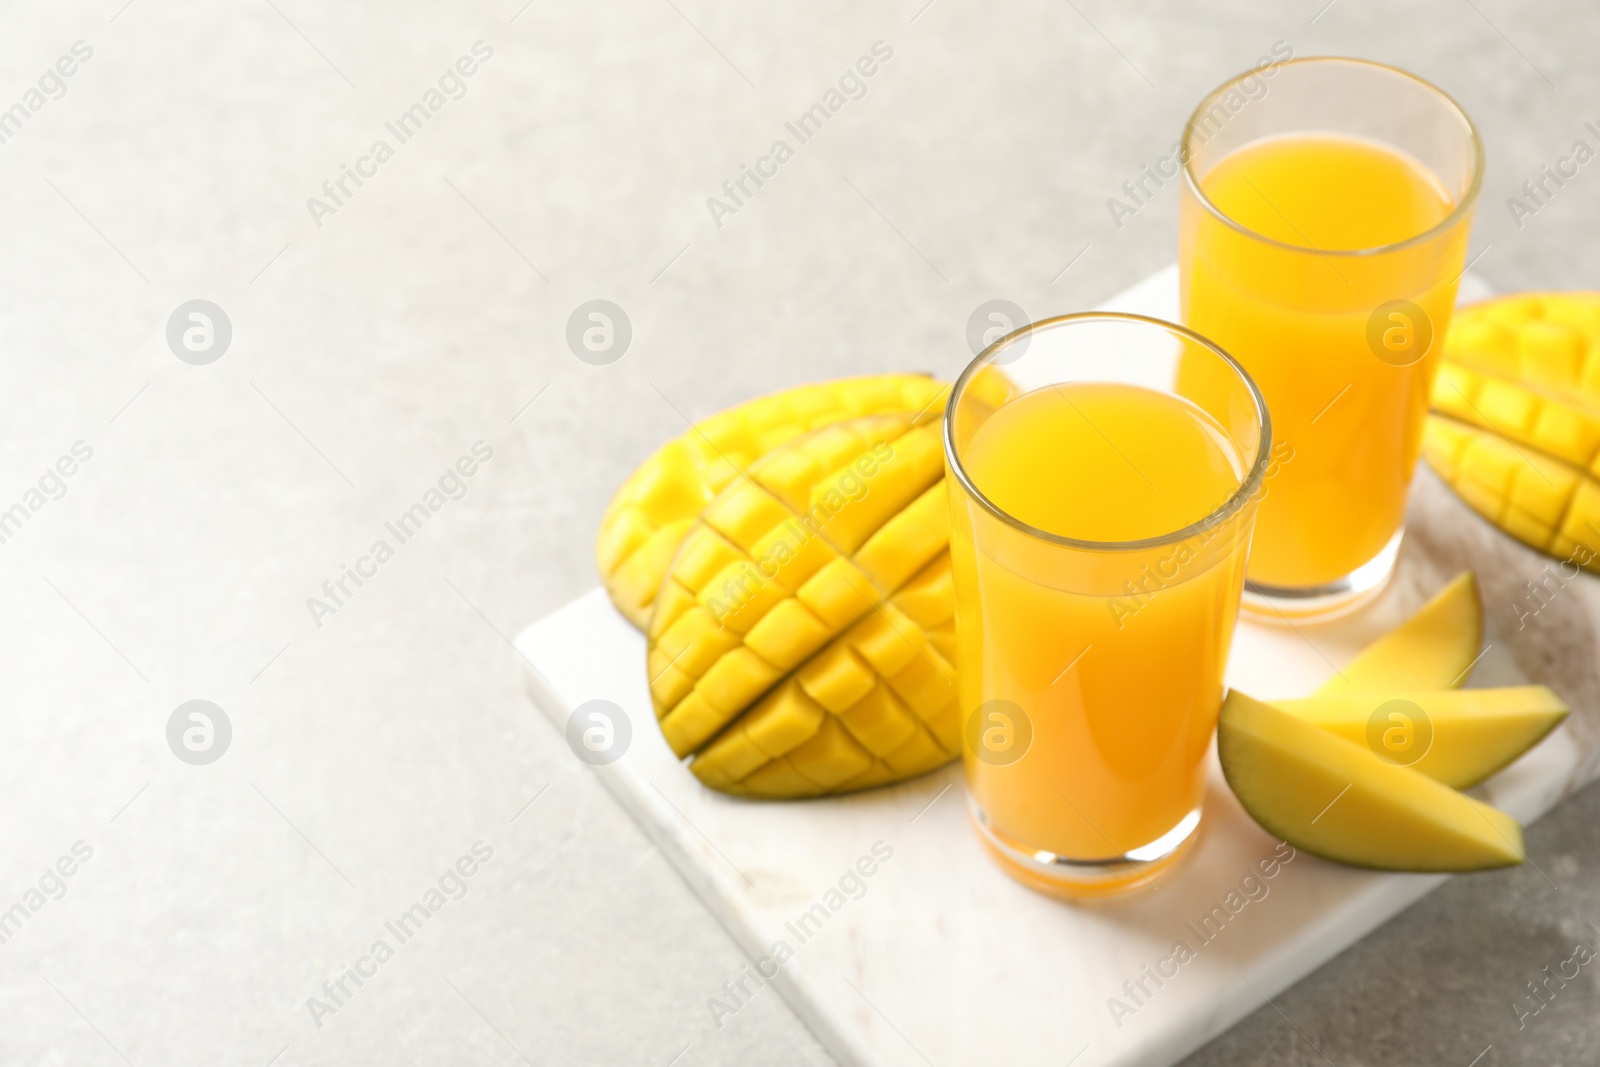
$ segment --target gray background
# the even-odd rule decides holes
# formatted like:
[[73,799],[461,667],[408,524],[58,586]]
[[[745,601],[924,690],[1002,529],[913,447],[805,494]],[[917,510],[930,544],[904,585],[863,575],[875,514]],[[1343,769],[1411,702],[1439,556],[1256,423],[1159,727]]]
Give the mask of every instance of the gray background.
[[[0,508],[10,507],[79,439],[94,454],[0,551],[7,610],[0,614],[0,908],[9,907],[80,839],[94,855],[0,952],[0,1062],[33,1064],[634,1063],[827,1063],[827,1056],[770,990],[716,1030],[704,998],[742,964],[731,942],[526,700],[507,636],[594,585],[591,539],[611,488],[685,420],[794,382],[896,367],[955,373],[971,309],[1002,296],[1036,316],[1094,305],[1174,258],[1173,187],[1116,228],[1105,200],[1167,149],[1201,93],[1285,40],[1300,54],[1348,53],[1402,64],[1447,87],[1481,123],[1491,158],[1474,241],[1478,271],[1500,289],[1592,286],[1599,260],[1595,162],[1518,230],[1504,200],[1597,120],[1597,15],[1581,2],[1301,3],[710,3],[700,0],[438,4],[72,0],[8,8],[0,35],[0,108],[15,102],[78,39],[94,57],[0,149],[7,224],[0,247]],[[1599,919],[1593,789],[1532,831],[1533,868],[1455,881],[1196,1056],[1198,1063],[1591,1063],[1598,1025],[1593,967],[1519,1030],[1512,1004]],[[895,55],[836,118],[720,229],[704,203],[881,38]],[[428,926],[319,1030],[305,1003],[481,838],[495,854]],[[313,224],[306,202],[480,38],[495,56],[333,216]],[[495,457],[346,604],[316,627],[305,604],[480,439]],[[217,302],[232,319],[232,347],[209,367],[180,363],[164,341],[168,314],[197,297]],[[181,763],[166,746],[167,717],[189,699],[214,700],[232,719],[232,749],[209,767]],[[567,315],[596,297],[626,308],[634,342],[617,364],[590,367],[565,348]]]

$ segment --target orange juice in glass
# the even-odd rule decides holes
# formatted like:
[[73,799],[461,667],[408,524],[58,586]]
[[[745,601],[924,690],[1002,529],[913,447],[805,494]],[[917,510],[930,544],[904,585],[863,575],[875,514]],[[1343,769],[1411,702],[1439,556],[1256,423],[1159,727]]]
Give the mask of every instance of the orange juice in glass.
[[1418,457],[1428,400],[1464,263],[1470,220],[1482,173],[1482,145],[1469,118],[1446,94],[1409,74],[1374,63],[1335,57],[1288,61],[1248,97],[1240,89],[1251,74],[1222,85],[1200,104],[1186,126],[1181,155],[1186,170],[1180,205],[1180,256],[1183,320],[1239,360],[1259,385],[1271,413],[1280,462],[1262,497],[1249,564],[1245,605],[1275,616],[1317,617],[1346,611],[1383,589],[1398,553],[1408,488]]
[[951,551],[957,602],[959,702],[971,812],[980,836],[1005,871],[1034,888],[1067,898],[1111,895],[1143,884],[1182,854],[1199,824],[1207,751],[1216,723],[1259,487],[1268,464],[1271,432],[1264,403],[1247,374],[1217,347],[1178,326],[1136,316],[1085,313],[1044,320],[1001,338],[960,376],[946,410],[945,441],[952,521]]

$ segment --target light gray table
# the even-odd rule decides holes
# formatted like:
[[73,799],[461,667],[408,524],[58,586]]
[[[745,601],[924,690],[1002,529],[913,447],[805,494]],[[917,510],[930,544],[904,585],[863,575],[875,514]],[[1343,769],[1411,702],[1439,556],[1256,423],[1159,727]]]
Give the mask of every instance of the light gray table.
[[[1591,133],[1600,24],[1582,3],[1256,4],[971,3],[715,5],[696,0],[458,4],[70,0],[5,13],[0,64],[0,176],[8,222],[0,255],[0,512],[22,505],[0,544],[7,610],[1,613],[0,910],[23,904],[0,943],[0,1064],[827,1063],[826,1054],[770,992],[716,1029],[703,1000],[742,964],[731,943],[526,701],[507,635],[594,584],[590,542],[607,495],[633,464],[690,418],[797,381],[884,368],[959,369],[971,310],[1000,296],[1036,315],[1090,306],[1174,258],[1175,194],[1170,186],[1118,228],[1105,202],[1169,145],[1204,90],[1285,40],[1300,54],[1341,51],[1401,63],[1447,86],[1481,122],[1492,158],[1475,240],[1476,268],[1500,289],[1594,284],[1596,163],[1518,228],[1504,204],[1522,182]],[[1533,868],[1454,882],[1197,1056],[1194,1063],[1322,1063],[1412,1063],[1530,1063],[1592,1060],[1597,1028],[1592,967],[1518,1029],[1524,984],[1598,937],[1594,790],[1532,832]],[[730,213],[708,206],[878,43],[892,54],[826,124]],[[623,307],[633,338],[618,362],[585,364],[566,345],[568,317],[593,298]],[[175,708],[198,698],[223,708],[233,735],[221,759],[200,767],[177,759],[166,735]],[[214,363],[182,362],[168,345],[168,318],[197,298],[223,309],[232,339]],[[387,530],[481,440],[493,453],[404,541]],[[404,945],[385,930],[444,877],[451,896]],[[370,975],[332,1000],[321,988],[351,966]],[[387,935],[394,958],[360,962]]]

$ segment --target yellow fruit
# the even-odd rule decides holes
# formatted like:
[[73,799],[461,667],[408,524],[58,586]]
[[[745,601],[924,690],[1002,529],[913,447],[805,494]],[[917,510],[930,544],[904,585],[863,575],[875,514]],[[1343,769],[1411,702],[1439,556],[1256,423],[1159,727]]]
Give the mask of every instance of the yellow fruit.
[[709,787],[748,796],[797,797],[859,789],[917,775],[952,760],[960,751],[954,688],[954,600],[950,576],[940,412],[872,416],[838,423],[793,441],[756,461],[709,504],[684,539],[657,596],[648,629],[650,689],[663,734],[680,758],[695,754],[691,770]]
[[1461,685],[1479,656],[1483,637],[1483,612],[1474,573],[1466,571],[1456,577],[1406,621],[1363,650],[1316,691],[1319,695],[1346,692],[1387,692],[1392,690],[1448,688]]
[[805,433],[842,420],[885,413],[916,413],[941,409],[948,386],[925,375],[892,373],[805,385],[764,396],[712,416],[656,450],[618,487],[602,519],[596,545],[597,564],[614,605],[637,627],[645,628],[662,579],[690,526],[705,506],[745,468],[773,449]]
[[1366,748],[1387,759],[1456,789],[1469,788],[1500,770],[1548,734],[1568,713],[1568,707],[1551,689],[1537,685],[1487,689],[1408,691],[1362,693],[1351,692],[1271,702],[1275,707]]
[[1521,294],[1459,310],[1445,342],[1444,356],[1432,395],[1433,410],[1424,437],[1423,453],[1431,467],[1476,511],[1529,546],[1600,572],[1600,349],[1600,293]]
[[1218,755],[1227,780],[1246,811],[1268,832],[1307,852],[1358,866],[1407,871],[1464,871],[1516,865],[1524,859],[1521,827],[1510,817],[1411,769],[1384,761],[1362,745],[1335,736],[1311,723],[1234,691],[1224,703],[1219,722]]

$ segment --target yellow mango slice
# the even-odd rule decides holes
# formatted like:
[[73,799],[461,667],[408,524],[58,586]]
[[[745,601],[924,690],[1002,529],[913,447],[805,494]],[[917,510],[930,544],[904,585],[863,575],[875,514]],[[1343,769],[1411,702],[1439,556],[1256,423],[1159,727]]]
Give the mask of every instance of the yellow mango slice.
[[1485,689],[1453,689],[1364,693],[1350,692],[1270,702],[1277,708],[1364,747],[1389,762],[1405,766],[1455,789],[1473,786],[1512,762],[1544,737],[1568,715],[1568,706],[1548,687],[1533,685]]
[[1447,688],[1461,685],[1480,653],[1483,637],[1483,611],[1474,573],[1467,571],[1457,576],[1405,622],[1370,645],[1317,690],[1318,695],[1346,692]]
[[[813,431],[838,422],[889,413],[914,415],[940,412],[949,386],[923,374],[889,373],[804,385],[759,398],[705,419],[652,453],[620,486],[605,510],[596,542],[596,561],[614,605],[641,630],[650,619],[653,602],[685,532],[697,516],[753,463],[780,446]],[[719,517],[730,539],[742,545],[763,527],[762,516],[744,512]]]
[[1429,872],[1480,870],[1519,864],[1525,859],[1521,829],[1513,818],[1409,768],[1385,762],[1366,748],[1274,707],[1233,691],[1225,702],[1219,719],[1218,754],[1227,781],[1246,811],[1267,831],[1301,850],[1344,863],[1387,870]]

